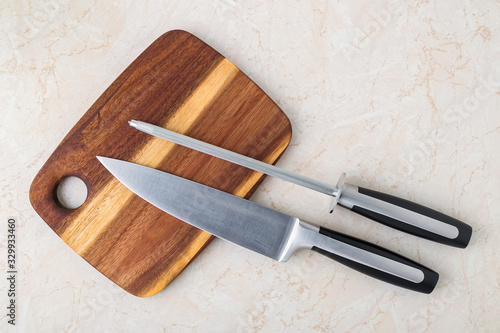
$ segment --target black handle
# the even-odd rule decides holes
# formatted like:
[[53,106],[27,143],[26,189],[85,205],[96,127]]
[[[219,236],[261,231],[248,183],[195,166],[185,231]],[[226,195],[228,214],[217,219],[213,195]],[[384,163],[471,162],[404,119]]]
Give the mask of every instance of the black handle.
[[439,274],[432,270],[409,259],[378,246],[322,227],[320,227],[319,233],[334,240],[331,245],[325,242],[312,247],[313,250],[339,262],[351,268],[375,278],[401,287],[420,292],[430,294],[435,287],[439,278]]
[[409,201],[383,193],[378,192],[360,187],[346,184],[339,199],[339,204],[359,214],[396,229],[418,236],[444,244],[465,249],[470,240],[472,232],[471,226],[451,217],[431,209]]

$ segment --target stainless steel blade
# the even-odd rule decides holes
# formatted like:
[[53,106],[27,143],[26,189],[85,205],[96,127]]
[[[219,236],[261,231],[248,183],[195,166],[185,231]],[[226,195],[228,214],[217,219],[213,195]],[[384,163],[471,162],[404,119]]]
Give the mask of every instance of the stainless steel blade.
[[136,194],[160,209],[177,218],[218,237],[234,243],[276,260],[283,260],[283,254],[295,223],[298,219],[232,195],[171,174],[129,162],[103,157],[98,157],[101,163],[122,183]]
[[423,273],[417,269],[381,255],[320,234],[319,228],[296,218],[221,191],[165,172],[125,161],[102,157],[97,157],[102,164],[122,183],[136,194],[165,212],[181,220],[218,237],[279,261],[286,261],[298,249],[316,247],[365,266],[371,267],[409,281],[418,283],[423,280]]

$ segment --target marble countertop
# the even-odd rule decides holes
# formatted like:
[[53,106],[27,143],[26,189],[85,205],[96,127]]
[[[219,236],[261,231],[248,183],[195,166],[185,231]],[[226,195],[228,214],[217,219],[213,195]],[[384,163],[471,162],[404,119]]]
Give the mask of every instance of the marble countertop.
[[[380,1],[341,2],[329,1],[110,1],[4,1],[0,6],[0,77],[1,87],[0,155],[2,279],[0,294],[1,331],[46,332],[389,332],[498,331],[500,307],[500,207],[500,4],[494,1],[396,2]],[[278,263],[217,239],[168,287],[151,298],[136,298],[116,286],[66,246],[32,209],[28,196],[31,181],[64,136],[108,86],[155,38],[172,29],[185,29],[211,45],[251,77],[285,111],[293,126],[292,142],[277,165],[295,172],[332,183],[345,171],[349,182],[413,200],[469,223],[475,229],[469,247],[464,250],[441,245],[388,228],[340,208],[333,214],[327,214],[328,198],[277,179],[267,178],[251,200],[312,222],[379,244],[440,272],[440,280],[432,295],[418,294],[364,276],[311,251],[299,251],[286,263]],[[7,232],[7,217],[17,217],[18,280],[16,328],[7,323]]]

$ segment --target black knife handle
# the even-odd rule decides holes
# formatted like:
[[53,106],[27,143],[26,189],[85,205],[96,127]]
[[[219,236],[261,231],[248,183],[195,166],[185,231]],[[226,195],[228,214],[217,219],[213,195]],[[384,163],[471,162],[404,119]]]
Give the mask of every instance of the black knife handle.
[[465,248],[468,244],[470,240],[472,232],[471,226],[451,217],[431,209],[409,201],[383,193],[352,185],[346,183],[338,202],[342,206],[352,211],[386,225],[405,232],[447,245],[461,248]]
[[313,250],[341,263],[351,268],[375,278],[395,285],[415,291],[430,294],[435,287],[439,278],[439,274],[432,270],[420,264],[400,255],[368,242],[321,227],[319,227],[319,233],[333,240],[330,245],[327,241],[312,247]]

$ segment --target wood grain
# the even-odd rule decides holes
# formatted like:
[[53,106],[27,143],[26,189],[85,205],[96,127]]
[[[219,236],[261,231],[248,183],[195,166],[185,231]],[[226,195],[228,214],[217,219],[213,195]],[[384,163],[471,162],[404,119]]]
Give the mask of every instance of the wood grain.
[[[269,163],[275,163],[290,142],[291,128],[288,119],[275,103],[254,83],[228,60],[196,37],[184,31],[175,30],[162,35],[120,75],[83,116],[63,140],[36,176],[30,188],[30,199],[34,208],[46,223],[76,252],[104,275],[132,294],[144,297],[154,295],[170,283],[196,256],[211,240],[212,236],[174,218],[142,200],[118,182],[94,157],[100,155],[130,161],[159,169],[243,197],[249,197],[263,178],[261,174],[145,134],[130,127],[127,121],[134,119],[152,123]],[[88,198],[82,206],[73,210],[65,209],[58,204],[55,193],[58,183],[66,176],[79,176],[88,186]]]

